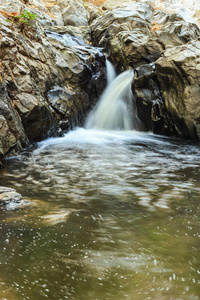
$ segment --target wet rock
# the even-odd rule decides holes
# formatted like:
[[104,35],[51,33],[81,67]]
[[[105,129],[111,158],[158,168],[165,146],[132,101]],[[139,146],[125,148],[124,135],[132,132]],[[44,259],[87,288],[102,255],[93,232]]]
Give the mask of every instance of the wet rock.
[[174,48],[169,49],[165,52],[163,57],[158,60],[155,65],[159,85],[162,97],[164,101],[166,109],[176,127],[179,134],[182,137],[194,139],[200,139],[200,84],[199,80],[200,76],[200,41],[193,41],[184,45]]
[[[108,53],[111,60],[115,65],[119,72],[130,67],[137,68],[135,77],[132,88],[136,100],[139,118],[142,120],[147,130],[151,130],[156,133],[179,136],[194,139],[199,138],[199,110],[198,61],[199,50],[198,45],[200,37],[200,30],[196,24],[188,22],[181,13],[177,13],[161,10],[154,10],[150,5],[138,3],[133,3],[128,6],[119,8],[105,7],[112,10],[106,11],[104,15],[94,20],[91,25],[92,37],[94,43],[98,46],[104,47]],[[155,62],[155,68],[152,67]],[[197,108],[195,112],[194,107]]]
[[[56,34],[54,33],[60,34],[61,40],[62,42],[62,36],[67,35],[71,37],[71,39],[73,39],[77,41],[77,44],[91,44],[91,40],[90,29],[88,26],[82,26],[76,27],[68,25],[69,26],[53,26],[44,28],[46,29],[47,36],[48,35],[49,37],[49,33],[51,33]],[[52,37],[53,39],[53,36]]]
[[21,194],[17,193],[15,189],[4,187],[0,187],[0,205],[19,204],[23,202],[23,199]]
[[49,98],[51,107],[58,113],[59,117],[59,134],[66,132],[76,126],[83,124],[84,118],[90,107],[91,103],[88,94],[82,89],[73,87],[68,85],[64,87],[55,87],[47,93]]
[[166,50],[163,57],[159,58],[155,63],[155,68],[150,65],[144,65],[136,69],[136,74],[132,88],[136,101],[139,117],[145,125],[146,130],[151,130],[156,133],[171,135],[193,139],[200,139],[200,89],[199,85],[200,67],[200,41],[193,41],[186,44]]
[[58,41],[65,45],[66,46],[87,46],[89,43],[90,45],[90,35],[87,35],[88,32],[86,31],[84,36],[84,33],[79,35],[79,34],[78,30],[74,32],[72,28],[72,33],[71,30],[71,26],[66,27],[55,27],[49,30],[46,30],[46,33],[48,37],[52,44],[56,45],[56,44]]
[[135,71],[135,75],[132,87],[133,94],[136,102],[137,109],[137,113],[139,118],[143,123],[146,131],[151,131],[157,134],[173,135],[177,134],[176,130],[166,110],[164,101],[163,101],[159,87],[157,75],[155,69],[155,64],[148,64],[137,68]]
[[57,42],[56,41],[55,46],[58,52],[59,50],[66,63],[66,69],[65,76],[67,76],[68,80],[65,85],[60,86],[56,86],[48,92],[49,103],[55,112],[59,114],[58,120],[62,131],[78,125],[83,125],[85,117],[91,108],[96,102],[100,95],[102,93],[106,83],[105,72],[105,58],[102,52],[89,46],[83,46],[69,47],[67,48]]

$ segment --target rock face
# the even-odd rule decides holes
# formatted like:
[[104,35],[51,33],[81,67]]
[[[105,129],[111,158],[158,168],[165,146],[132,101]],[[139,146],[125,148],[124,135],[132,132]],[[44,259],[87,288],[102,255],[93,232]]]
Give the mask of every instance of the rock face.
[[110,58],[120,70],[126,69],[130,66],[135,67],[156,61],[169,46],[176,46],[184,44],[199,37],[199,28],[194,24],[190,24],[184,21],[183,17],[173,14],[171,15],[164,12],[155,12],[150,5],[134,3],[128,6],[114,9],[105,13],[102,17],[95,20],[91,25],[93,42],[98,46],[105,47],[110,56]]
[[[150,6],[137,3],[127,7],[114,9],[105,13],[102,17],[95,20],[91,25],[93,42],[98,46],[105,47],[110,56],[110,58],[120,71],[126,69],[130,66],[137,66],[149,62],[151,57],[155,57],[154,60],[159,57],[163,49],[163,46],[157,43],[154,45],[154,49],[149,49],[153,46],[148,47],[148,43],[151,43],[150,38],[150,27],[153,21],[153,14]],[[155,53],[159,52],[159,54]]]
[[29,141],[25,133],[23,126],[22,126],[20,118],[15,110],[6,90],[6,86],[4,76],[2,69],[1,67],[0,70],[0,99],[1,97],[0,106],[0,157],[3,157],[6,153],[14,148],[15,148],[19,151],[23,149],[23,147],[27,146],[29,145]]
[[59,71],[56,67],[53,56],[53,52],[50,44],[47,40],[43,31],[39,24],[33,28],[29,29],[23,33],[21,27],[17,25],[17,26],[13,28],[13,24],[7,24],[6,20],[0,15],[1,29],[1,34],[0,41],[1,51],[0,58],[2,62],[2,66],[7,90],[10,100],[21,119],[24,129],[29,140],[33,141],[38,140],[47,136],[49,130],[53,129],[53,120],[52,113],[48,106],[45,98],[45,94],[48,87],[47,84],[51,85],[59,75]]
[[163,101],[160,90],[158,80],[155,69],[155,63],[151,64],[147,64],[137,68],[135,72],[135,77],[132,88],[133,94],[136,100],[137,109],[138,117],[143,123],[147,131],[153,131],[154,133],[161,134],[172,135],[176,132],[173,124],[168,114]]
[[[162,39],[169,39],[169,45],[165,50],[160,58],[155,61],[155,67],[145,66],[138,67],[132,88],[137,104],[139,117],[145,125],[147,130],[151,130],[156,133],[171,135],[193,139],[200,139],[199,131],[200,121],[200,99],[199,76],[199,44],[200,30],[193,24],[188,24],[181,19],[177,20],[178,16],[171,16],[170,19],[177,19],[175,24],[180,26],[179,30],[175,30],[175,26],[170,22],[171,30],[166,34],[161,36]],[[165,20],[163,27],[166,26]],[[159,29],[156,34],[159,34]]]
[[63,9],[62,13],[63,15],[64,25],[86,26],[88,25],[87,14],[86,10],[84,8],[83,2],[78,0],[68,0],[62,1],[64,0],[59,0],[58,3],[63,3],[64,8]]
[[[4,9],[0,16],[0,55],[1,67],[0,87],[1,91],[0,100],[1,113],[0,142],[0,156],[3,157],[12,150],[19,152],[31,142],[39,141],[49,136],[55,135],[83,122],[83,120],[88,111],[98,98],[104,87],[106,82],[105,77],[105,57],[100,49],[95,49],[89,45],[90,41],[90,34],[87,26],[83,28],[68,26],[63,27],[47,20],[44,23],[44,14],[41,22],[51,30],[46,32],[40,23],[40,19],[24,24],[12,18],[12,14],[9,14],[14,8],[18,14],[24,7],[24,3],[16,0],[12,9],[9,5],[9,0],[2,8]],[[60,90],[67,91],[60,98]],[[10,9],[9,13],[5,12],[7,5]],[[31,13],[39,12],[37,7],[36,11],[31,11]],[[7,22],[9,17],[12,22]],[[57,88],[58,93],[54,93]],[[75,5],[79,2],[74,1]],[[65,8],[61,6],[62,11]],[[62,106],[60,103],[62,97]],[[31,10],[28,5],[27,9]],[[55,103],[57,99],[59,103]]]
[[200,41],[193,41],[184,45],[166,50],[163,57],[156,61],[156,70],[158,81],[162,95],[163,100],[165,104],[166,110],[170,116],[172,122],[176,128],[177,134],[182,137],[196,139],[200,139]]

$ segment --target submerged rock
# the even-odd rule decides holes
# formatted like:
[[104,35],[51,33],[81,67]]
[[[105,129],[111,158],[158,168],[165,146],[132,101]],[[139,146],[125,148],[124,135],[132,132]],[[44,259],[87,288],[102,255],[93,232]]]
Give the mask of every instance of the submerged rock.
[[9,205],[9,207],[13,207],[17,205],[22,204],[23,200],[22,195],[16,192],[16,190],[11,188],[5,187],[0,187],[0,205]]

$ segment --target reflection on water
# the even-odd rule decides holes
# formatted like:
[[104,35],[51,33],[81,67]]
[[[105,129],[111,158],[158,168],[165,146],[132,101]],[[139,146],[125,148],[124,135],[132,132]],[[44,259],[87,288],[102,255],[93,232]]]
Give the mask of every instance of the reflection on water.
[[78,129],[61,138],[50,139],[40,143],[32,153],[27,153],[7,161],[5,168],[0,171],[0,184],[14,188],[24,196],[24,200],[29,200],[31,204],[14,210],[0,210],[0,297],[7,300],[78,299],[111,299],[115,300],[128,299],[199,299],[200,270],[199,247],[200,170],[200,151],[199,144],[186,141],[170,139],[134,131],[127,132],[97,131]]

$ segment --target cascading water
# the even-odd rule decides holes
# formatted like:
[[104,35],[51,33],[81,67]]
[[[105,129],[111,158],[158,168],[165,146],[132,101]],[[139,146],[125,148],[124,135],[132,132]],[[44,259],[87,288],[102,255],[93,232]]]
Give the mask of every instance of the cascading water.
[[113,66],[109,60],[106,60],[106,69],[107,83],[108,85],[115,79],[116,75],[116,74],[115,70]]
[[133,70],[128,70],[122,73],[115,78],[115,73],[111,63],[107,61],[107,72],[108,84],[96,107],[94,109],[90,114],[87,120],[85,125],[86,129],[94,129],[117,130],[132,130],[134,127],[134,115],[133,102],[131,90],[131,83],[133,79],[134,74]]

